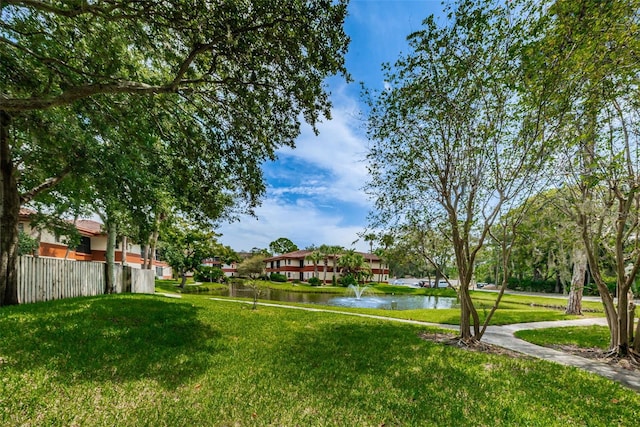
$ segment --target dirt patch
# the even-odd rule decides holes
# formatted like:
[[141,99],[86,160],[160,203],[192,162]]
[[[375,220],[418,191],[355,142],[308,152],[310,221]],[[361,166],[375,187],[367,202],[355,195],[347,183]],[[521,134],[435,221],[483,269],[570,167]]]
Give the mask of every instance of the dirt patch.
[[640,373],[640,357],[636,356],[630,357],[620,357],[616,355],[611,355],[609,352],[599,348],[584,348],[573,345],[554,345],[550,348],[560,351],[600,362],[623,369]]
[[452,334],[429,332],[424,332],[419,335],[422,339],[433,342],[446,345],[453,346],[471,351],[481,352],[491,354],[503,355],[516,358],[530,358],[530,356],[517,352],[498,346],[486,343],[481,341],[469,343],[463,341],[458,337]]

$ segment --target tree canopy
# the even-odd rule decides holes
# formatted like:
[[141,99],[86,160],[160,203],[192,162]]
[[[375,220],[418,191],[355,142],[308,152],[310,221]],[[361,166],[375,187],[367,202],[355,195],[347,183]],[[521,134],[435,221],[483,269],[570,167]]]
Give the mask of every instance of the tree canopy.
[[478,340],[482,335],[479,318],[467,289],[472,280],[477,256],[485,242],[492,225],[501,214],[519,203],[525,194],[534,188],[543,163],[545,147],[534,109],[520,109],[519,82],[521,78],[518,55],[528,38],[527,16],[523,15],[513,20],[514,5],[505,5],[501,2],[475,2],[461,0],[447,6],[448,25],[439,24],[433,15],[424,20],[423,28],[409,36],[411,52],[386,69],[387,89],[372,95],[368,125],[371,144],[368,155],[371,178],[368,189],[381,213],[374,218],[374,225],[386,226],[400,224],[432,221],[448,224],[441,229],[451,243],[459,275],[461,306],[461,333],[464,340]]
[[[264,192],[261,163],[275,157],[275,150],[282,145],[293,146],[303,120],[314,126],[321,117],[330,117],[330,102],[323,81],[328,75],[345,74],[344,59],[348,41],[342,27],[346,12],[345,1],[225,1],[217,2],[177,0],[124,2],[28,1],[9,0],[1,2],[0,49],[0,192],[2,203],[0,214],[0,304],[16,303],[17,217],[19,206],[60,185],[63,180],[90,182],[96,171],[113,171],[120,183],[118,194],[127,206],[137,206],[140,234],[153,234],[163,214],[159,200],[169,195],[169,205],[199,219],[215,221],[232,217],[236,212],[251,212]],[[99,154],[108,149],[115,157]]]
[[162,231],[163,238],[162,243],[163,255],[167,262],[172,268],[175,274],[181,277],[181,288],[185,287],[187,273],[196,271],[204,259],[212,257],[216,254],[220,245],[216,240],[216,235],[210,231],[204,231],[196,225],[178,219],[173,224],[165,226]]
[[298,246],[293,243],[290,239],[283,237],[277,239],[269,244],[269,248],[272,254],[277,255],[296,251],[299,249]]

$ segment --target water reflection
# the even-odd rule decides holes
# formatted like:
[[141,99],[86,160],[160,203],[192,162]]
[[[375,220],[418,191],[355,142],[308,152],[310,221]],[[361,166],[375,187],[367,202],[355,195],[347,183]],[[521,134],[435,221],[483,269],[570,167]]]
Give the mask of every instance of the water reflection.
[[[338,296],[334,294],[316,293],[294,292],[275,289],[263,289],[260,294],[259,299],[273,301],[306,303],[355,308],[371,308],[393,310],[428,309],[446,309],[459,307],[456,298],[418,295],[395,295],[363,296],[358,299],[353,296]],[[253,290],[239,285],[230,285],[228,290],[222,290],[210,293],[222,296],[253,298]]]

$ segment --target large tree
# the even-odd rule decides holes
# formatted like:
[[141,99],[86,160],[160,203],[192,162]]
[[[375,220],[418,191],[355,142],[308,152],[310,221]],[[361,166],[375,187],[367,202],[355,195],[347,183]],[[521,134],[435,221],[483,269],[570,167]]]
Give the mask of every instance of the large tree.
[[[532,93],[539,93],[544,87],[555,86],[555,93],[544,112],[549,133],[557,138],[557,162],[555,170],[559,171],[564,182],[572,213],[581,234],[591,273],[601,295],[610,331],[610,345],[612,352],[624,356],[633,351],[640,352],[640,326],[634,331],[634,310],[628,295],[640,269],[640,248],[638,241],[640,210],[640,139],[637,133],[640,109],[640,67],[637,53],[640,49],[640,30],[638,24],[639,0],[626,0],[597,2],[585,0],[559,0],[540,3],[548,18],[542,22],[540,42],[532,46],[528,59],[532,73],[527,77]],[[609,262],[613,263],[616,279],[616,296],[610,293],[605,283],[603,267]],[[543,71],[534,74],[534,68]]]
[[237,269],[238,275],[241,277],[247,277],[254,281],[258,279],[264,273],[265,269],[265,263],[264,261],[267,255],[260,253],[255,253],[238,264]]
[[518,92],[521,76],[518,53],[525,36],[527,16],[521,15],[514,19],[513,3],[461,1],[447,7],[448,25],[439,25],[433,15],[424,21],[424,28],[408,37],[412,52],[387,69],[388,88],[378,93],[371,103],[369,134],[373,141],[368,156],[372,179],[368,187],[381,213],[376,219],[378,223],[404,222],[409,213],[422,212],[447,223],[446,234],[452,245],[459,276],[461,308],[460,333],[463,340],[469,342],[481,339],[480,319],[469,292],[478,253],[485,243],[491,227],[501,213],[518,204],[520,200],[535,184],[543,149],[540,143],[541,129],[536,120],[536,112],[522,110],[519,102],[523,94]]
[[219,244],[216,240],[216,236],[213,232],[205,230],[196,224],[191,224],[178,217],[170,224],[165,224],[162,230],[162,247],[164,257],[168,264],[173,268],[174,274],[181,278],[180,287],[184,289],[186,283],[187,273],[196,271],[198,267],[202,265],[203,260],[214,256],[218,250]]
[[[173,158],[170,179],[186,193],[215,204],[203,214],[221,214],[214,202],[218,195],[246,199],[248,209],[256,205],[265,188],[259,166],[263,160],[274,157],[275,149],[283,144],[293,146],[299,131],[301,117],[313,126],[322,115],[329,117],[331,107],[323,83],[325,76],[345,72],[343,60],[348,40],[342,28],[346,10],[346,2],[276,0],[247,2],[227,1],[213,2],[180,0],[123,2],[31,1],[5,0],[0,3],[0,180],[0,305],[16,303],[17,222],[20,203],[57,184],[82,160],[83,150],[77,152],[69,140],[61,137],[46,140],[52,151],[67,153],[68,160],[38,174],[43,181],[26,189],[24,167],[14,155],[22,135],[29,147],[42,144],[27,131],[39,117],[64,129],[92,125],[78,110],[77,105],[124,107],[142,95],[151,103],[148,114],[157,126],[157,133]],[[100,137],[81,142],[98,145]],[[203,177],[202,185],[191,185]]]
[[272,241],[269,245],[270,252],[276,255],[297,251],[298,247],[290,239],[282,237]]

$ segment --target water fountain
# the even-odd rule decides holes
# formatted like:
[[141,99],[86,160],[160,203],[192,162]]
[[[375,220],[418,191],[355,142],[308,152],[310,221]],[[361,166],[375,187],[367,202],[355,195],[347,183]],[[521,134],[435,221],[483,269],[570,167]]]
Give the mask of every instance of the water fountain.
[[356,299],[360,300],[362,296],[366,289],[370,288],[367,286],[360,287],[359,285],[354,285],[352,284],[347,287],[350,289],[354,292]]

